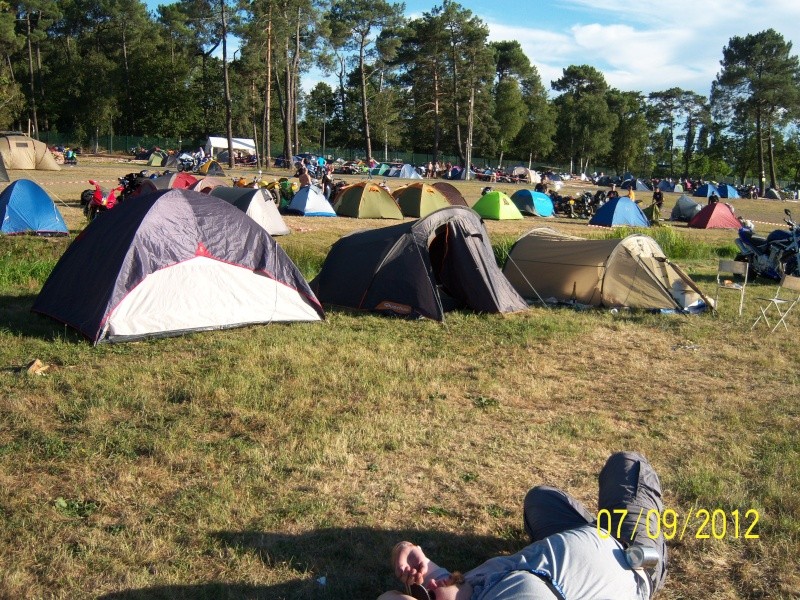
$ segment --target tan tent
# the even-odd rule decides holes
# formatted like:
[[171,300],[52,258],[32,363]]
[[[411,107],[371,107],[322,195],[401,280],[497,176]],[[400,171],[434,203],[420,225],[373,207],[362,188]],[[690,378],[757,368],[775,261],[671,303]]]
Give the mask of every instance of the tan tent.
[[537,228],[522,236],[512,248],[503,271],[516,290],[526,299],[563,302],[611,308],[627,307],[641,309],[673,309],[680,310],[703,306],[697,301],[702,300],[706,306],[713,306],[712,302],[682,270],[667,259],[659,245],[649,236],[636,234],[620,239],[591,240],[563,234],[549,228]]
[[60,170],[61,168],[56,162],[55,158],[44,143],[24,135],[9,135],[0,137],[0,155],[6,168],[11,169],[38,170]]

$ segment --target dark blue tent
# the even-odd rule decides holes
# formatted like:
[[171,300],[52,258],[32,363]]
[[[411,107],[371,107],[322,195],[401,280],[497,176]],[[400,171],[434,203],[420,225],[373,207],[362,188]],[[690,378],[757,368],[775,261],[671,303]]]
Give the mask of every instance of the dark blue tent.
[[528,189],[522,189],[515,192],[511,197],[512,202],[517,206],[521,213],[542,217],[552,217],[554,212],[554,208],[552,200],[548,195],[541,192],[532,191]]
[[700,186],[694,191],[693,196],[698,197],[709,197],[713,194],[719,195],[719,190],[713,183],[707,183]]
[[0,216],[2,220],[0,231],[4,234],[33,233],[41,235],[68,235],[68,229],[62,216],[46,192],[35,182],[25,179],[20,179],[10,184],[0,195]]
[[732,199],[737,198],[741,198],[737,190],[733,186],[726,184],[717,184],[718,192],[719,197]]
[[593,225],[609,227],[625,226],[636,227],[650,227],[650,222],[636,203],[626,196],[614,198],[605,203],[589,221],[589,225]]
[[662,179],[658,184],[658,189],[662,191],[669,192],[674,192],[675,185],[668,180]]
[[627,179],[620,185],[624,189],[631,189],[632,186],[635,191],[650,191],[650,187],[640,179]]

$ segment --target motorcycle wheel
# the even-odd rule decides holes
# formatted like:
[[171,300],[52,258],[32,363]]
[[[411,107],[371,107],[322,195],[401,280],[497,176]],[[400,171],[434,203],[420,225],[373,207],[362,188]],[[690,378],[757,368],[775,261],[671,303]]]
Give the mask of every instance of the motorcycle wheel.
[[758,276],[758,272],[754,268],[750,260],[742,254],[738,254],[734,259],[735,261],[740,262],[745,262],[749,264],[747,280],[750,281],[754,280]]
[[179,172],[183,172],[185,168],[183,164],[179,162],[177,165],[177,171]]
[[788,259],[784,266],[784,274],[792,276],[800,276],[800,261],[798,261],[798,257],[795,255]]

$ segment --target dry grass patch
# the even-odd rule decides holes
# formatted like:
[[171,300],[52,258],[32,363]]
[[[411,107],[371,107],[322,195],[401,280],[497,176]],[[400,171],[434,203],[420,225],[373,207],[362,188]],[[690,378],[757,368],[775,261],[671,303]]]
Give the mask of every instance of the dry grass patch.
[[[394,584],[386,562],[390,546],[401,537],[417,540],[450,567],[464,569],[497,552],[513,551],[522,544],[521,501],[531,484],[559,484],[595,510],[597,473],[609,453],[624,448],[645,452],[661,475],[667,506],[682,515],[693,509],[759,510],[759,540],[693,538],[670,542],[671,571],[662,598],[789,598],[799,587],[795,550],[800,542],[800,468],[798,352],[795,335],[750,333],[759,291],[772,291],[772,283],[758,282],[748,291],[744,317],[738,319],[732,301],[722,304],[719,315],[684,316],[539,308],[507,317],[453,313],[441,324],[331,311],[325,323],[263,326],[96,348],[65,328],[27,312],[49,267],[34,267],[39,260],[53,265],[68,242],[1,238],[0,243],[0,455],[0,597],[107,598],[371,598]],[[294,233],[278,241],[311,277],[330,244],[348,231],[387,223],[289,217]],[[712,293],[717,251],[724,253],[734,234],[676,228],[678,234],[710,245],[707,254],[683,263],[700,285]],[[87,163],[68,173],[77,180],[100,174],[110,178],[142,167],[124,163],[93,166]],[[528,219],[518,223],[487,223],[492,241],[512,239],[543,221]],[[77,200],[84,183],[56,185],[73,214],[68,221],[77,232],[82,226]],[[737,211],[762,210],[765,220],[780,216],[782,203],[736,201]],[[579,222],[555,219],[545,224],[575,234],[604,233]],[[29,376],[18,370],[35,357],[51,366],[44,376]],[[464,187],[474,197],[475,182]]]

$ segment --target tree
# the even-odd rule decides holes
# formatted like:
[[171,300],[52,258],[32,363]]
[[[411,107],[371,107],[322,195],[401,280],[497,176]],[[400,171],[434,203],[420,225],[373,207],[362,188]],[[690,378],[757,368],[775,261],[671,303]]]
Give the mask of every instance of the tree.
[[614,142],[610,149],[609,156],[611,165],[619,172],[627,171],[636,168],[641,171],[649,171],[649,165],[645,164],[645,152],[648,140],[648,131],[647,122],[645,117],[646,109],[643,96],[637,92],[623,92],[612,88],[607,95],[607,100],[610,112],[616,116],[617,126],[612,135]]
[[688,178],[690,166],[694,152],[697,132],[700,126],[710,121],[710,115],[706,98],[694,92],[675,87],[664,91],[652,92],[648,97],[651,116],[655,123],[666,125],[666,134],[661,138],[666,140],[668,147],[670,166],[670,176],[675,173],[674,163],[676,155],[675,143],[676,139],[684,141],[682,156],[682,175]]
[[[445,0],[441,8],[435,9],[434,13],[440,15],[448,40],[447,64],[450,92],[449,103],[452,117],[454,144],[460,159],[469,174],[473,147],[480,146],[487,147],[495,126],[491,108],[491,87],[495,72],[494,53],[487,43],[489,30],[485,23],[455,2]],[[466,123],[463,122],[463,107],[466,103]],[[461,132],[465,124],[467,129],[466,140]]]
[[574,160],[578,161],[580,172],[585,172],[591,159],[607,154],[612,144],[612,133],[617,124],[617,117],[610,112],[605,96],[608,86],[602,74],[593,67],[587,65],[566,67],[561,78],[551,83],[553,90],[563,92],[555,101],[558,110],[556,135],[559,141],[559,146],[567,153],[566,158],[570,159],[570,169],[573,170]]
[[407,137],[414,151],[433,152],[433,162],[438,162],[444,126],[442,117],[445,101],[446,55],[448,40],[439,10],[422,14],[421,18],[411,21],[401,33],[402,42],[392,65],[402,68],[400,82],[409,92],[411,106],[408,112],[408,119],[415,133]]
[[[765,161],[770,163],[770,187],[777,187],[777,181],[773,147],[773,128],[783,124],[800,110],[800,63],[797,57],[791,55],[792,44],[786,41],[773,28],[756,34],[743,37],[734,36],[723,50],[722,68],[712,85],[712,109],[718,118],[729,123],[736,121],[754,123],[761,192],[766,188],[766,172]],[[764,141],[767,145],[766,156],[764,149]]]
[[547,93],[535,68],[532,68],[531,74],[522,81],[522,92],[527,111],[524,125],[517,136],[512,146],[521,156],[529,156],[529,168],[534,160],[540,160],[549,155],[555,144],[553,139],[556,131],[555,114],[555,109],[552,103],[548,100]]
[[494,42],[490,47],[494,52],[497,81],[494,92],[494,102],[495,110],[494,117],[499,129],[499,144],[500,154],[499,165],[502,166],[503,155],[520,131],[525,123],[527,111],[520,85],[520,80],[531,73],[532,69],[530,62],[517,41]]
[[376,71],[385,66],[387,59],[391,59],[392,44],[376,44],[378,34],[385,28],[390,29],[398,27],[402,23],[403,4],[390,4],[384,0],[334,0],[330,12],[330,20],[333,30],[340,33],[347,31],[350,35],[341,38],[343,48],[356,52],[356,69],[359,75],[359,92],[361,108],[362,130],[367,160],[372,160],[372,152],[370,128],[368,86],[368,81]]

